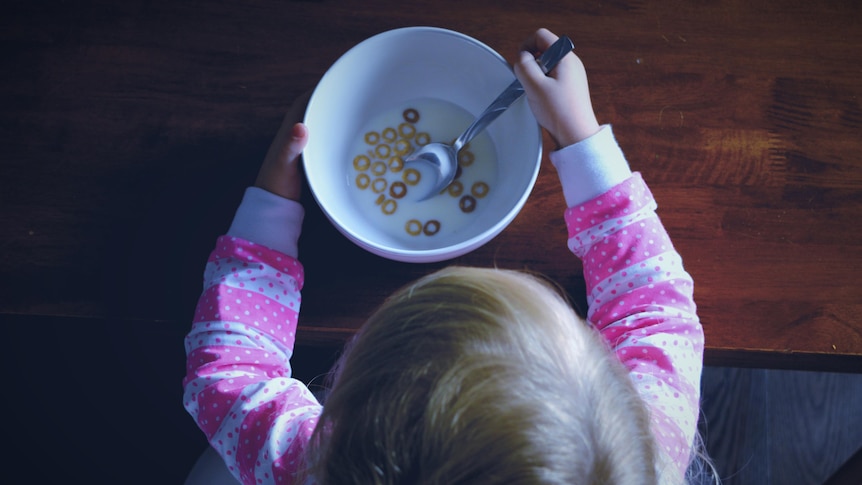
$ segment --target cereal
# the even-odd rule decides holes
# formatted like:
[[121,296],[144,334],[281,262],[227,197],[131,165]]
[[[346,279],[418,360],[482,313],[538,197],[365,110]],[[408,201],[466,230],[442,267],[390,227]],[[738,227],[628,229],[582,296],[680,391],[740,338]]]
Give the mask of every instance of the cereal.
[[480,181],[474,183],[471,189],[471,193],[474,197],[479,198],[483,198],[487,195],[489,191],[489,187],[487,183]]
[[386,199],[380,206],[380,211],[381,209],[385,215],[390,216],[395,213],[396,210],[398,210],[398,203],[391,199]]
[[379,177],[385,175],[387,168],[387,163],[380,161],[376,161],[371,167],[371,173]]
[[394,142],[397,138],[398,134],[395,129],[391,127],[386,127],[382,132],[382,138],[387,142]]
[[407,154],[412,151],[412,146],[408,140],[402,138],[398,140],[395,144],[394,150],[397,155],[402,156]]
[[475,160],[475,156],[472,152],[468,150],[462,149],[458,154],[458,159],[459,165],[464,167],[468,167],[473,164]]
[[[374,121],[368,126],[371,130],[362,132],[362,139],[357,141],[352,166],[358,202],[378,206],[380,211],[364,211],[379,225],[397,233],[403,224],[402,237],[432,237],[444,229],[451,232],[469,221],[477,208],[478,200],[487,196],[491,187],[484,181],[494,176],[487,169],[487,141],[481,141],[473,151],[467,143],[459,150],[457,170],[453,182],[439,193],[444,196],[430,203],[407,198],[410,191],[422,182],[423,172],[413,167],[405,166],[404,160],[410,153],[434,140],[446,141],[448,136],[440,136],[445,128],[455,123],[444,111],[436,111],[431,107],[426,115],[424,105],[397,111],[381,116],[382,122]],[[423,115],[432,121],[419,123]],[[428,131],[423,130],[429,122]]]
[[357,187],[362,190],[366,189],[370,185],[371,181],[370,177],[365,173],[361,173],[357,175],[355,182]]
[[389,193],[393,198],[398,199],[402,198],[406,195],[407,191],[407,186],[403,182],[397,181],[390,185]]
[[413,124],[405,122],[400,124],[398,128],[398,132],[404,139],[408,139],[413,138],[416,132],[416,128]]
[[406,232],[410,235],[414,236],[418,236],[423,230],[423,226],[421,222],[415,219],[411,219],[406,222],[405,227]]
[[384,159],[389,157],[391,152],[390,146],[386,144],[379,144],[375,149],[375,153],[379,158]]
[[396,156],[391,158],[390,158],[388,166],[389,170],[394,173],[400,172],[403,168],[404,164],[403,158]]
[[417,170],[412,168],[408,168],[403,171],[402,177],[405,183],[409,185],[414,186],[418,184],[421,179],[421,173]]
[[380,134],[376,132],[372,131],[370,131],[365,134],[364,138],[367,144],[372,145],[376,145],[380,140]]
[[423,233],[428,236],[432,236],[439,232],[441,225],[439,221],[435,220],[430,220],[425,223],[423,229]]
[[371,187],[373,192],[379,194],[385,191],[389,183],[383,178],[377,178],[372,181]]
[[468,213],[473,212],[476,208],[476,199],[469,195],[464,195],[459,201],[459,207],[463,212]]
[[455,180],[445,189],[452,197],[457,197],[461,195],[463,191],[463,185],[459,180]]
[[406,122],[411,123],[415,123],[419,121],[420,117],[419,113],[416,109],[408,108],[403,113],[403,117]]
[[370,165],[370,160],[367,156],[363,155],[359,155],[353,159],[353,167],[358,171],[364,171],[368,169]]

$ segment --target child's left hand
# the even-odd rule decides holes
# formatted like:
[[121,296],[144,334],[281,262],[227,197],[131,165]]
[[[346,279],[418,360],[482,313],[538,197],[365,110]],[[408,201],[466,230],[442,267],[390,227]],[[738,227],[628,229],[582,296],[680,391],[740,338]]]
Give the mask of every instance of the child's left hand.
[[269,149],[256,179],[255,186],[285,198],[296,201],[300,201],[302,182],[299,167],[299,158],[301,153],[308,141],[308,128],[300,121],[309,97],[309,93],[297,99],[288,111]]

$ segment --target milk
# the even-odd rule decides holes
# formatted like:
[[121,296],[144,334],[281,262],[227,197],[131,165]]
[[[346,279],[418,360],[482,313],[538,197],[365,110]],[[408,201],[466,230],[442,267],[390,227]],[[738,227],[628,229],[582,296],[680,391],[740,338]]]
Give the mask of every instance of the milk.
[[[424,248],[431,247],[468,227],[484,210],[490,195],[495,189],[497,178],[496,153],[490,137],[484,132],[475,137],[461,153],[461,157],[473,155],[472,163],[461,163],[461,175],[457,180],[464,189],[459,196],[453,196],[448,190],[422,201],[417,200],[431,189],[436,177],[435,169],[426,163],[413,163],[398,170],[398,163],[391,160],[398,148],[405,148],[401,139],[407,139],[411,145],[410,150],[402,158],[420,147],[416,137],[426,133],[431,142],[452,143],[476,118],[457,105],[437,99],[423,98],[385,111],[372,118],[357,135],[348,165],[348,189],[356,205],[369,222],[406,247]],[[404,174],[409,168],[419,171],[420,179],[416,186],[405,182]],[[466,213],[459,205],[467,194],[475,201],[475,209]],[[419,113],[419,119],[414,123],[406,123],[404,111],[411,108]],[[403,184],[407,191],[403,197],[397,199],[390,190],[397,183]],[[386,128],[394,128],[397,134],[396,139],[391,141],[382,138],[384,131],[391,137],[392,131]],[[368,143],[365,138],[376,141],[371,132],[381,135],[377,143]],[[406,138],[398,131],[410,133],[410,125],[414,130],[413,136]],[[389,156],[381,157],[387,150],[381,144],[389,146]],[[394,195],[400,195],[400,185]],[[381,162],[387,167],[383,173]],[[448,189],[453,192],[457,185]],[[422,229],[417,235],[417,226]],[[385,186],[385,190],[375,192]]]

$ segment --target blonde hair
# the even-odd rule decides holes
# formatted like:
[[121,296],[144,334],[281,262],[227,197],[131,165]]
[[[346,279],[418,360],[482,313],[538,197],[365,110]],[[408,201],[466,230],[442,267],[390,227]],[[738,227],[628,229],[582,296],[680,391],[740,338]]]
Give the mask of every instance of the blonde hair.
[[408,484],[656,484],[656,447],[650,434],[648,413],[623,368],[596,331],[574,313],[567,300],[546,281],[519,271],[454,267],[436,272],[393,294],[367,322],[341,358],[309,454],[309,472],[319,483]]

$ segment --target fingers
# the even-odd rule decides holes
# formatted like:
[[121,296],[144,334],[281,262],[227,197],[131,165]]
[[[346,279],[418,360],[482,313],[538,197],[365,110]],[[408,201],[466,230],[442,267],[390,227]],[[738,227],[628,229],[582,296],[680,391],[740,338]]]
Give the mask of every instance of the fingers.
[[518,79],[526,89],[531,90],[536,89],[540,83],[544,80],[545,75],[541,68],[531,53],[524,51],[520,51],[518,60],[513,67],[515,74]]
[[585,70],[580,58],[572,52],[567,53],[554,70],[546,75],[534,58],[548,50],[559,37],[547,29],[538,29],[521,44],[522,50],[513,66],[515,74],[524,87],[529,105],[538,122],[551,136],[559,146],[567,146],[591,136],[600,129],[592,108]]
[[291,136],[287,144],[284,161],[288,162],[288,163],[296,161],[306,146],[308,141],[308,127],[302,123],[298,122],[292,126],[291,132]]
[[[518,59],[514,67],[516,75],[522,83],[532,81],[533,87],[537,87],[544,82],[540,76],[544,77],[545,75],[535,60],[555,42],[559,39],[559,36],[544,28],[540,28],[524,41],[521,46],[521,51]],[[569,63],[572,56],[567,55],[559,62],[563,64]],[[560,77],[556,72],[561,72],[565,69],[558,69],[558,70],[546,75],[556,78]]]
[[[297,98],[287,111],[266,156],[266,162],[273,163],[278,163],[292,161],[297,157],[307,143],[307,128],[304,124],[301,128],[297,128],[296,124],[302,124],[301,121],[311,95],[312,91],[308,91]],[[292,145],[301,142],[301,146],[297,152]]]
[[255,185],[277,195],[289,199],[299,201],[301,193],[301,180],[299,159],[309,140],[309,131],[307,126],[300,121],[307,105],[310,96],[310,92],[298,98],[288,110],[272,142],[257,176]]
[[303,123],[296,123],[290,125],[284,123],[273,143],[260,169],[255,185],[277,195],[289,199],[299,201],[301,193],[301,178],[299,174],[299,158],[309,139],[308,129]]
[[540,28],[525,40],[521,45],[521,51],[514,67],[515,73],[522,84],[528,84],[533,88],[538,87],[545,75],[541,68],[535,60],[559,38],[547,29]]
[[521,50],[529,52],[536,57],[549,48],[559,37],[547,29],[545,28],[540,28],[524,41],[521,46]]
[[286,118],[273,141],[266,156],[264,163],[275,164],[280,164],[292,162],[297,158],[307,143],[308,137],[307,127],[301,123],[290,123]]

